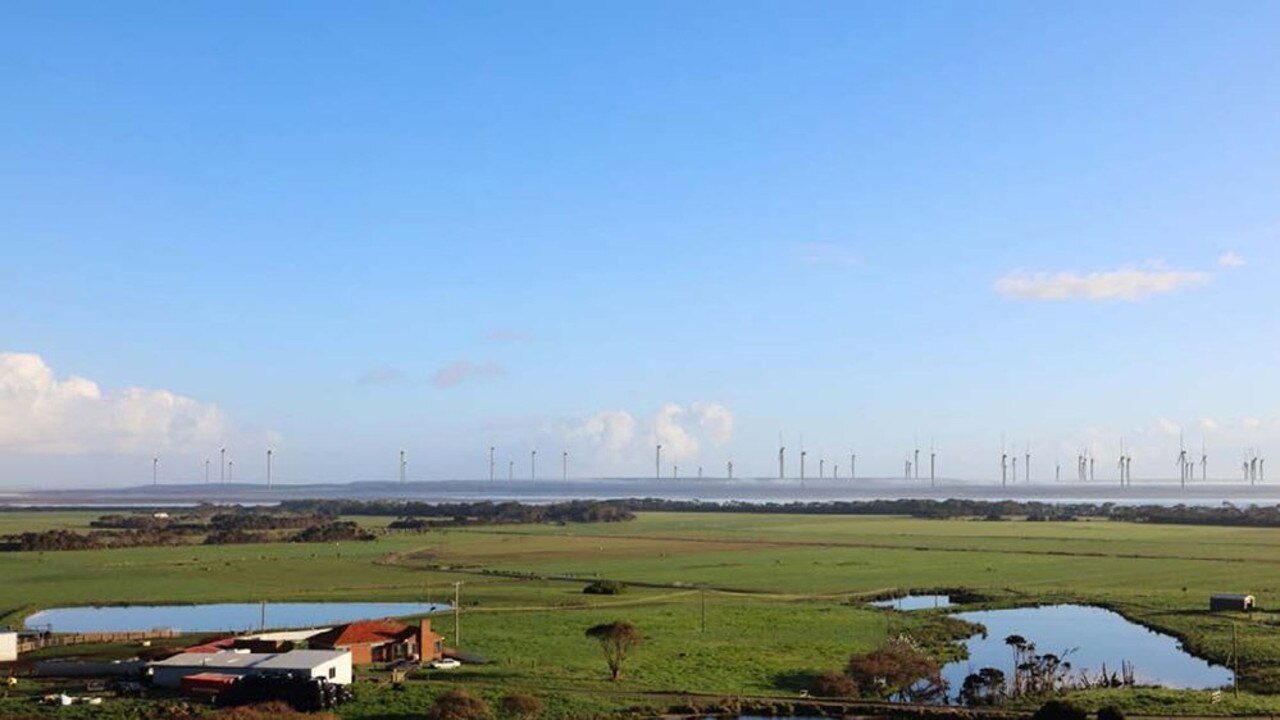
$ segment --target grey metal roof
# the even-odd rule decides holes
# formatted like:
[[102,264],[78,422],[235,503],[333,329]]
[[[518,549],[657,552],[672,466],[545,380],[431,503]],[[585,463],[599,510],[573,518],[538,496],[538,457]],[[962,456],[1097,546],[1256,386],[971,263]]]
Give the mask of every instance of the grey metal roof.
[[266,669],[289,670],[310,669],[347,655],[349,651],[325,650],[294,650],[284,653],[245,653],[230,651],[224,651],[213,653],[182,653],[166,659],[150,663],[150,667],[171,668],[197,668],[215,671],[219,669]]

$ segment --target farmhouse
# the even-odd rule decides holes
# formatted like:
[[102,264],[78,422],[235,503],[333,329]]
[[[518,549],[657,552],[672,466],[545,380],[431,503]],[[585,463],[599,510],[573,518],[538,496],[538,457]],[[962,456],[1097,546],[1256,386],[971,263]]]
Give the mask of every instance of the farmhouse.
[[1254,596],[1246,594],[1216,594],[1211,596],[1210,601],[1210,611],[1226,611],[1230,610],[1241,611],[1253,610],[1256,604]]
[[326,632],[311,637],[309,643],[311,647],[350,651],[353,661],[357,665],[416,658],[425,661],[440,659],[443,655],[443,637],[431,630],[430,620],[424,617],[416,627],[391,620],[361,621],[335,627]]
[[147,664],[154,685],[166,688],[180,688],[183,677],[211,673],[242,676],[259,673],[286,672],[301,673],[313,678],[322,678],[340,686],[352,683],[352,656],[350,652],[334,650],[294,650],[286,653],[253,653],[232,651],[181,653],[167,659]]

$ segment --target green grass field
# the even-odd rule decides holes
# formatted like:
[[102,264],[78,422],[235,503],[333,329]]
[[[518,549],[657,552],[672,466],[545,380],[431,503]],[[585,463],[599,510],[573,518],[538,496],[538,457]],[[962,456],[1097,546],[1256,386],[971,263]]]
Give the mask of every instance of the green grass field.
[[[1001,605],[1066,600],[1107,605],[1142,623],[1179,635],[1190,649],[1221,662],[1230,656],[1232,623],[1238,624],[1245,687],[1262,690],[1280,687],[1280,616],[1264,610],[1248,616],[1205,612],[1210,593],[1251,591],[1264,609],[1280,599],[1280,530],[1132,524],[1110,522],[938,521],[891,517],[649,513],[629,523],[563,526],[493,526],[418,533],[385,532],[375,542],[328,545],[279,544],[0,554],[0,622],[16,623],[31,610],[68,604],[284,600],[444,600],[463,581],[462,645],[496,662],[447,675],[448,680],[490,694],[517,686],[549,697],[548,716],[576,716],[647,704],[644,694],[795,695],[815,672],[841,666],[850,653],[869,650],[899,631],[936,639],[948,635],[937,612],[904,614],[868,609],[857,601],[870,595],[919,588],[968,588]],[[1204,693],[1114,691],[1106,697],[1137,709],[1206,714],[1280,711],[1280,697],[1250,695],[1208,707]],[[630,619],[648,638],[618,683],[608,683],[598,649],[582,632],[595,621]],[[443,684],[438,677],[395,695],[374,683],[342,715],[352,718],[406,718],[402,705],[419,703]],[[98,513],[0,513],[0,532],[83,526]],[[632,585],[622,597],[582,595],[583,584],[596,577],[620,580]],[[707,627],[701,631],[701,587],[706,587]],[[370,527],[384,527],[386,518],[353,518]],[[436,626],[452,638],[452,619],[441,617]]]

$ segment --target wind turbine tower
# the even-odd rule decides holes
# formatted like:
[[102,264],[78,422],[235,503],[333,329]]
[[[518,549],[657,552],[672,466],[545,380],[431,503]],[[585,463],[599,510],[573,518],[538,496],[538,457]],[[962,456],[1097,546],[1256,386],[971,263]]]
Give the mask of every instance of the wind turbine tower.
[[850,479],[855,481],[856,477],[856,460],[857,454],[851,452],[850,457]]
[[158,456],[153,456],[153,486],[158,484]]
[[1024,478],[1026,483],[1030,485],[1031,479],[1030,480],[1031,457],[1030,446],[1028,441],[1025,448]]
[[786,449],[785,445],[780,445],[778,453],[778,476],[780,480],[785,478],[785,453]]
[[226,447],[220,447],[220,484],[225,483],[226,479]]
[[399,454],[399,480],[402,484],[406,481],[407,469],[406,451],[402,449]]
[[1201,467],[1202,481],[1207,481],[1207,452],[1205,443],[1202,439],[1202,451],[1200,463]]
[[488,449],[489,477],[489,482],[491,486],[494,482],[495,468],[495,447],[491,445]]
[[807,452],[802,445],[800,453],[800,469],[799,478],[801,483],[803,484],[805,480],[805,467]]
[[733,479],[733,464],[732,460],[728,460],[726,464],[727,479]]
[[919,480],[919,459],[920,453],[918,440],[918,436],[914,442],[914,449],[912,466],[914,470],[914,478]]
[[931,439],[930,450],[930,469],[929,473],[930,479],[930,487],[936,487],[936,447],[934,441]]
[[272,463],[273,449],[268,448],[266,452],[266,477],[268,490],[272,485]]
[[662,445],[657,443],[655,451],[655,479],[661,479],[661,455]]
[[204,482],[207,484],[210,478],[210,465],[211,463],[209,458],[206,458],[204,462]]
[[530,480],[536,480],[536,464],[537,450],[533,449],[530,454],[531,460],[531,471]]
[[567,470],[568,452],[563,450],[562,455],[562,480],[567,482]]
[[514,460],[509,460],[509,470],[508,477],[509,481],[512,481],[514,477]]

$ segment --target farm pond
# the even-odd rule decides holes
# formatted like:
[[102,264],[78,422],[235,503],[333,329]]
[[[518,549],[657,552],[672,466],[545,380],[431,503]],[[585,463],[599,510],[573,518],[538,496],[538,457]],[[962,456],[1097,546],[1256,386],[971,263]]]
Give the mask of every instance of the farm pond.
[[61,632],[116,632],[141,631],[164,628],[190,632],[237,631],[268,629],[302,628],[338,624],[360,620],[425,614],[448,609],[449,605],[411,602],[280,602],[276,603],[223,603],[180,605],[147,605],[64,607],[44,610],[27,617],[24,622],[28,629]]
[[998,668],[1011,677],[1015,652],[1005,639],[1016,634],[1034,645],[1038,653],[1053,653],[1071,664],[1071,677],[1079,677],[1082,672],[1095,679],[1103,672],[1120,674],[1122,663],[1130,664],[1136,684],[1182,689],[1211,689],[1230,685],[1233,679],[1230,669],[1210,663],[1185,651],[1176,638],[1150,630],[1106,609],[1084,605],[1062,604],[1045,606],[954,613],[954,617],[983,625],[987,632],[967,639],[968,659],[947,664],[942,671],[954,694],[961,686],[966,676],[984,667]]

